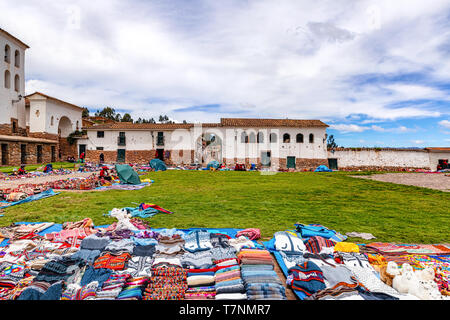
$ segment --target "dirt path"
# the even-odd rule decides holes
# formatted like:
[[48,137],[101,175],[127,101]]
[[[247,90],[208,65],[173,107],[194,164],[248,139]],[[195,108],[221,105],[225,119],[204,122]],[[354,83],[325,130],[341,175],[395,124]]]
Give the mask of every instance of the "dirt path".
[[446,192],[450,192],[450,175],[442,173],[388,173],[384,174],[376,174],[369,176],[354,176],[352,177],[374,180],[384,182],[388,182],[398,184],[410,185],[415,186],[434,189]]
[[61,175],[54,175],[42,176],[31,178],[18,179],[14,180],[0,181],[0,188],[13,188],[23,184],[36,184],[43,183],[60,180],[72,178],[87,177],[93,174],[93,172],[75,172],[71,174]]

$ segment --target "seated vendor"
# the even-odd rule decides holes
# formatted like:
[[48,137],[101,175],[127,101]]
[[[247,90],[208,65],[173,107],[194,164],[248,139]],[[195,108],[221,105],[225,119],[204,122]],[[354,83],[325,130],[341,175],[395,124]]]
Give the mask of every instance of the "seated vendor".
[[103,166],[100,172],[99,176],[104,179],[110,181],[112,180],[111,176],[109,174],[108,168],[105,166]]
[[25,175],[26,173],[25,169],[25,165],[21,165],[20,169],[17,171],[17,174],[20,175]]

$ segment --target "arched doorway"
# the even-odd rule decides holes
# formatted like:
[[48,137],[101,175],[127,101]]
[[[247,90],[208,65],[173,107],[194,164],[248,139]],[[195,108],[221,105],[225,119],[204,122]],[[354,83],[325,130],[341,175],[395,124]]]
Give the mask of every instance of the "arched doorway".
[[210,132],[206,132],[201,135],[197,140],[197,145],[196,149],[195,158],[199,163],[206,164],[214,160],[222,163],[223,158],[222,157],[222,140],[216,133]]
[[73,132],[72,123],[68,117],[63,116],[60,120],[59,122],[58,129],[58,134],[60,138],[66,138]]
[[59,151],[59,160],[65,160],[69,157],[77,158],[78,151],[77,148],[77,143],[70,144],[67,139],[67,138],[73,131],[72,123],[68,117],[64,116],[59,120],[58,129]]

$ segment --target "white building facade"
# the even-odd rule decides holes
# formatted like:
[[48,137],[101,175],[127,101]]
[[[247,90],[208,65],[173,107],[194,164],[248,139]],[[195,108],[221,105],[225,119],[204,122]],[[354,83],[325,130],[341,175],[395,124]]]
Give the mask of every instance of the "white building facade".
[[154,158],[159,158],[172,165],[186,165],[196,163],[204,165],[214,160],[232,167],[237,163],[249,165],[254,164],[260,167],[295,169],[309,169],[314,168],[321,164],[327,164],[326,135],[327,125],[319,120],[261,119],[224,118],[218,123],[190,124],[139,124],[125,123],[103,124],[85,128],[87,132],[86,138],[77,140],[82,150],[86,151],[87,161],[98,162],[102,161],[111,163],[118,162],[147,163]]

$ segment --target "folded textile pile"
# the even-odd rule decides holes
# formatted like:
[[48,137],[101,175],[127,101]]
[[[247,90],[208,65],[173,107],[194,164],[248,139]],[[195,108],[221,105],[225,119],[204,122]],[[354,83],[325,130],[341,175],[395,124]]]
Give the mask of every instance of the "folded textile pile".
[[247,295],[246,295],[243,281],[241,277],[240,267],[236,262],[236,264],[225,267],[217,270],[215,274],[215,284],[216,298],[217,300],[226,299],[247,299]]
[[143,296],[143,291],[145,288],[148,282],[148,277],[138,277],[134,278],[128,278],[125,284],[123,289],[117,297],[117,300],[142,300]]
[[190,252],[185,252],[181,257],[181,261],[183,268],[190,269],[207,269],[213,267],[213,264],[211,250],[206,250],[208,251],[201,251],[192,253]]
[[215,281],[214,273],[215,269],[189,269],[187,272],[187,277],[186,281],[188,286],[188,288],[185,293],[185,299],[196,300],[201,300],[214,299],[216,294],[214,285]]
[[272,258],[269,251],[256,249],[243,249],[238,253],[238,258],[241,263],[241,273],[248,300],[286,300],[285,288],[274,270],[274,266]]
[[96,299],[101,300],[115,300],[122,290],[127,280],[131,276],[128,274],[124,274],[120,275],[116,274],[112,274],[103,284],[102,288],[96,292]]
[[158,243],[155,247],[154,259],[152,264],[153,268],[166,267],[182,267],[181,258],[184,253],[184,246],[185,242],[182,237],[178,234],[174,234],[171,236],[163,236],[159,238]]
[[187,280],[187,274],[184,269],[177,267],[161,267],[152,269],[152,275],[149,279],[149,283],[144,292],[143,300],[184,300],[186,290],[188,289]]

